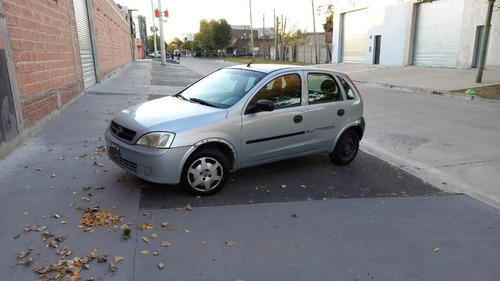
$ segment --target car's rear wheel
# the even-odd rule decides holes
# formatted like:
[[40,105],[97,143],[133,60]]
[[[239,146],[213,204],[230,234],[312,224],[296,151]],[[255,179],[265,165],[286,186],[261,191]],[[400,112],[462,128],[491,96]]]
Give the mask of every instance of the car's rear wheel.
[[229,171],[229,164],[227,159],[221,151],[210,149],[196,151],[189,157],[184,166],[181,178],[181,186],[188,192],[194,195],[211,195],[221,190],[224,186],[227,180]]
[[348,165],[354,160],[357,155],[359,148],[359,137],[357,133],[353,129],[349,129],[342,134],[337,143],[335,147],[333,152],[329,154],[330,158],[335,164],[340,165]]

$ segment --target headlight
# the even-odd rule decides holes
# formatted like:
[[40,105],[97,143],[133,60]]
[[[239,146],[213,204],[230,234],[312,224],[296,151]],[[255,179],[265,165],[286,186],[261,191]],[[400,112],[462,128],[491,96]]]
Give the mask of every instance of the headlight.
[[161,132],[152,132],[154,133],[150,133],[146,134],[139,138],[139,140],[135,143],[138,145],[157,148],[170,148],[171,145],[175,136],[175,134],[173,133]]

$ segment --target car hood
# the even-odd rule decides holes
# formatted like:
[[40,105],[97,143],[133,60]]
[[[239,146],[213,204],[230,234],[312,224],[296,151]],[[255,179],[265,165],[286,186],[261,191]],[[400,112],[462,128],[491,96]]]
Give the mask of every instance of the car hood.
[[207,106],[169,96],[142,103],[123,110],[114,116],[113,121],[120,125],[135,131],[141,135],[148,132],[157,131],[179,132],[185,129],[198,127],[196,123],[200,125],[212,122],[213,120],[225,118],[227,114],[227,110]]

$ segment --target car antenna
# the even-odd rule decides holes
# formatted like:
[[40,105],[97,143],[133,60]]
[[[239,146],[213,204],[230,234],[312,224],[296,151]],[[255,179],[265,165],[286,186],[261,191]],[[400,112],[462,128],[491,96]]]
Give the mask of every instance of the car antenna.
[[251,67],[250,66],[255,60],[256,59],[252,59],[252,61],[247,64],[247,67]]

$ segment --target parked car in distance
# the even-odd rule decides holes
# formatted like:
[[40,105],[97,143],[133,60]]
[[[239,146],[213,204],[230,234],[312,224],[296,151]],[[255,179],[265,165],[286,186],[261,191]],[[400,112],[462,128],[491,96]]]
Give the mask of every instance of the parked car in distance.
[[253,54],[244,50],[235,50],[233,53],[233,57],[238,57],[249,56],[253,56]]
[[338,165],[347,165],[356,158],[365,127],[362,96],[348,76],[340,72],[309,67],[278,65],[249,65],[229,67],[213,72],[175,95],[149,101],[128,108],[114,115],[105,133],[105,141],[110,159],[128,172],[148,181],[169,184],[180,184],[187,192],[197,195],[208,195],[218,192],[226,183],[229,172],[256,165],[317,153],[328,153],[331,160]]
[[157,52],[153,52],[149,54],[149,57],[154,58],[162,57],[161,56],[161,51],[155,51]]

